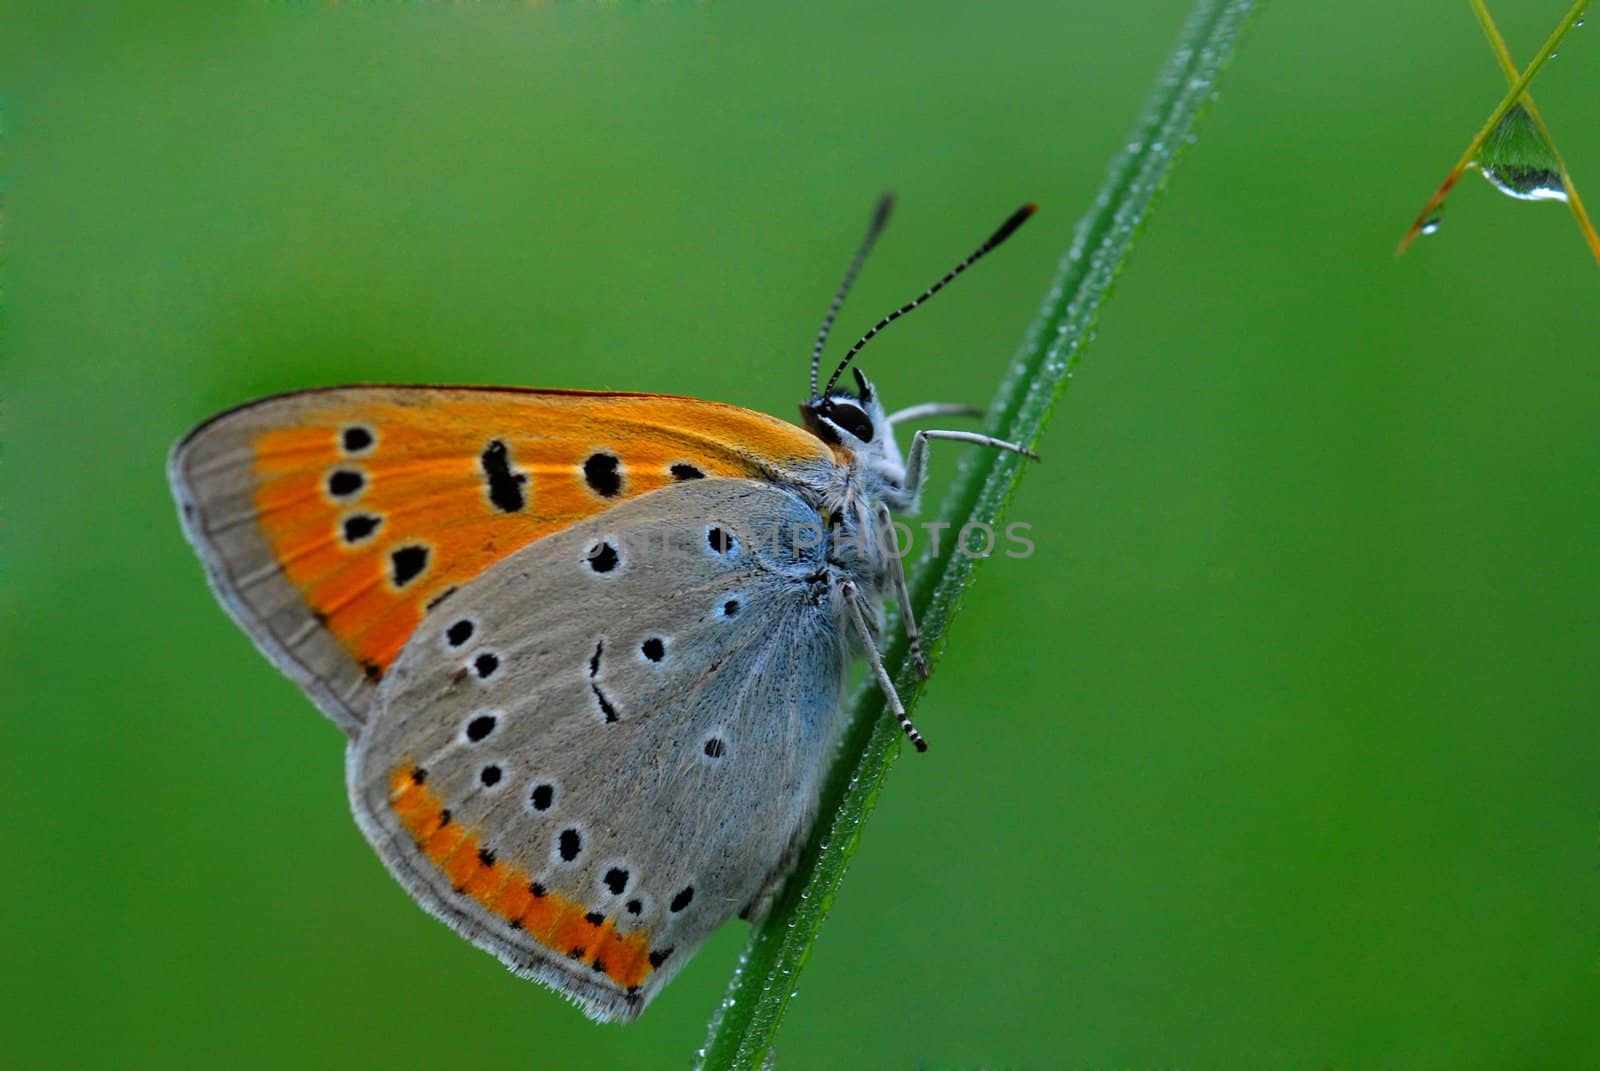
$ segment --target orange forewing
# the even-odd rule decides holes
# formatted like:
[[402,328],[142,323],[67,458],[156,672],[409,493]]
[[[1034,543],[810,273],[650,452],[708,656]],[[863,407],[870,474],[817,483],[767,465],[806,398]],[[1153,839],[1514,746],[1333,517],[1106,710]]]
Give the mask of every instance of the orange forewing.
[[[344,388],[298,395],[305,402],[293,424],[260,430],[250,442],[259,525],[272,553],[315,616],[374,679],[387,669],[430,605],[496,561],[538,538],[626,500],[699,473],[709,477],[762,477],[831,459],[827,446],[803,429],[757,412],[695,399],[661,395],[455,388]],[[361,484],[354,492],[335,494],[335,473],[355,473]],[[401,570],[395,553],[422,547],[426,561],[408,577],[418,554]],[[513,490],[494,501],[492,473]],[[598,480],[586,475],[585,464],[598,454]],[[371,533],[350,539],[350,521]],[[345,437],[359,428],[354,446]]]

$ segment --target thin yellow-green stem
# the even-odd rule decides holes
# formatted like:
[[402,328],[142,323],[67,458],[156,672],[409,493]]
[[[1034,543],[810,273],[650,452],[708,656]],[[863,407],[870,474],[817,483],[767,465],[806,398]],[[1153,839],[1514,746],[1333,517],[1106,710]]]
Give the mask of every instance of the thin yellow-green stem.
[[[1557,163],[1560,178],[1567,195],[1567,200],[1582,235],[1596,261],[1600,265],[1600,237],[1596,234],[1568,168],[1537,108],[1530,92],[1525,92],[1520,100],[1539,133],[1548,145]],[[1509,83],[1515,84],[1518,73],[1508,49],[1488,9],[1484,0],[1468,0]]]
[[1468,145],[1465,151],[1419,214],[1397,246],[1396,256],[1400,256],[1434,216],[1459,178],[1476,157],[1484,142],[1504,117],[1523,95],[1531,82],[1584,12],[1590,0],[1574,0],[1573,5],[1554,29],[1528,66],[1513,82],[1511,88]]

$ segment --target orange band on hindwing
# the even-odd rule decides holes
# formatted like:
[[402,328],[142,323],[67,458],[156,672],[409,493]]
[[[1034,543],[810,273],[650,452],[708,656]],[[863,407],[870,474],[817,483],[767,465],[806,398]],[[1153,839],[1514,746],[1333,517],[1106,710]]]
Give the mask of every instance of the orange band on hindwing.
[[636,496],[684,480],[708,477],[762,477],[832,460],[825,445],[802,428],[741,408],[673,396],[428,388],[350,388],[305,394],[293,420],[257,433],[250,441],[259,527],[274,558],[320,622],[374,679],[383,675],[430,606],[522,546]]
[[421,848],[423,855],[446,874],[459,895],[467,896],[554,953],[581,961],[627,990],[635,990],[652,971],[647,930],[623,935],[617,931],[614,920],[587,910],[583,905],[534,883],[528,872],[483,854],[479,834],[450,819],[440,800],[413,776],[412,766],[404,765],[395,768],[390,779],[390,807]]

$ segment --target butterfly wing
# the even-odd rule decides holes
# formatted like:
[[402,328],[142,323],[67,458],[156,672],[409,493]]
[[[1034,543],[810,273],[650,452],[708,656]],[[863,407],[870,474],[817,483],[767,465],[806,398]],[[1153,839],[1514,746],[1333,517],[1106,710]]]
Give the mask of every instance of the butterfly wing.
[[229,411],[202,425],[174,447],[168,471],[184,525],[222,602],[268,657],[293,678],[336,723],[355,736],[386,671],[429,607],[518,548],[651,490],[705,477],[770,477],[830,463],[827,447],[807,432],[759,412],[666,395],[427,387],[354,387],[307,391],[269,398]]
[[427,614],[393,665],[348,759],[349,788],[357,820],[387,865],[423,906],[516,971],[557,987],[597,1019],[632,1019],[713,929],[746,907],[788,867],[792,848],[813,818],[820,765],[831,752],[847,658],[819,548],[823,522],[800,497],[768,482],[709,479],[665,488],[544,538],[489,567]]

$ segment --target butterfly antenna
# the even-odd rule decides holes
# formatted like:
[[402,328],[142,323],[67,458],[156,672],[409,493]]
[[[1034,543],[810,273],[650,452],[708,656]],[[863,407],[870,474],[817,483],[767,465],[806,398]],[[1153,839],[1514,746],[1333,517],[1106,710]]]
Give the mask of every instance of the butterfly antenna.
[[810,381],[811,397],[818,397],[817,391],[821,355],[837,316],[865,261],[886,226],[894,204],[894,193],[886,190],[879,198],[867,230],[824,317],[811,354]]
[[946,286],[962,273],[1012,235],[1037,209],[1036,204],[1027,204],[1013,212],[985,242],[941,278],[915,298],[886,316],[874,325],[852,346],[828,381],[821,395],[813,389],[813,397],[821,397],[829,393],[860,350],[885,327],[916,308]]

